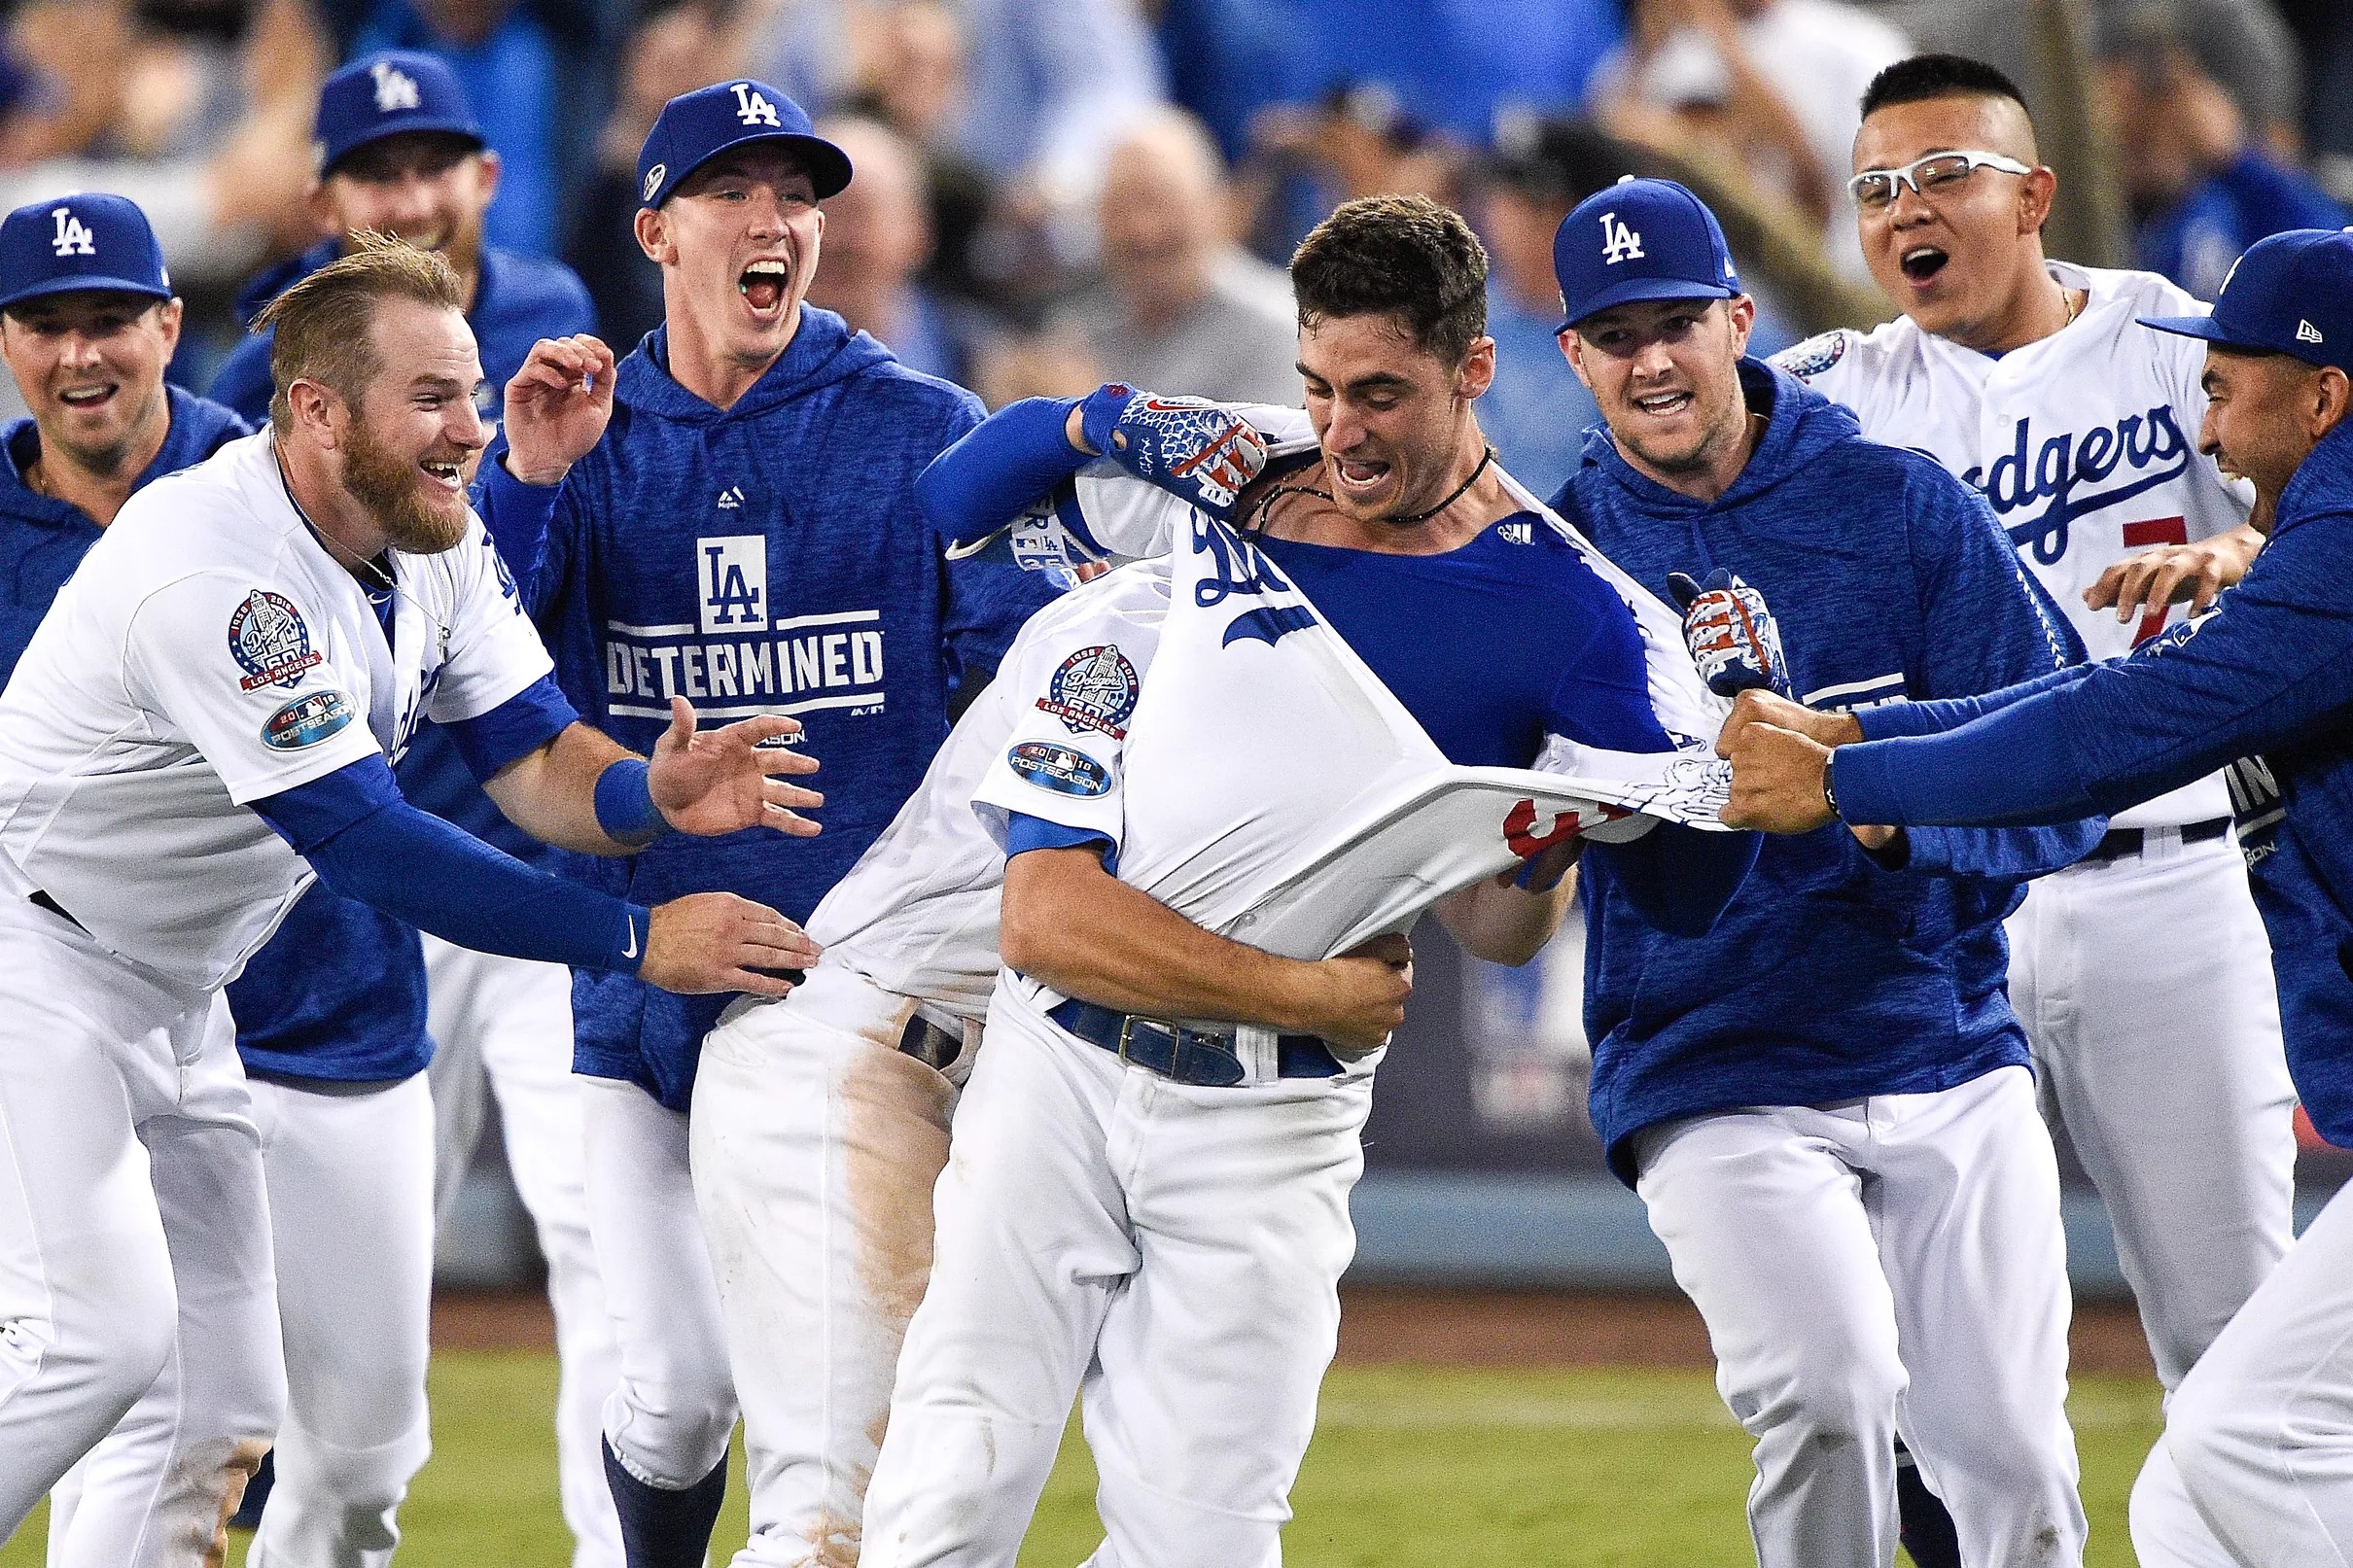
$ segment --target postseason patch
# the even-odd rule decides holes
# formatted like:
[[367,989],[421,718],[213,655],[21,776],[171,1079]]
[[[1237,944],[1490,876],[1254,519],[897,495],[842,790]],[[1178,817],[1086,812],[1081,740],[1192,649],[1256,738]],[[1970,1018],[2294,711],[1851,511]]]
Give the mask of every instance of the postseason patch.
[[271,684],[295,686],[303,672],[323,662],[323,655],[313,650],[307,626],[294,603],[278,593],[254,589],[232,614],[228,631],[229,650],[247,674],[239,682],[240,690],[251,692]]
[[1048,694],[1036,701],[1036,708],[1059,718],[1073,734],[1090,729],[1116,739],[1125,739],[1125,722],[1132,714],[1138,698],[1139,680],[1133,665],[1115,645],[1100,645],[1078,650],[1066,659],[1050,679]]
[[1079,797],[1100,797],[1110,790],[1109,773],[1100,763],[1076,750],[1040,742],[1026,742],[1011,748],[1006,756],[1007,765],[1025,782],[1043,790]]
[[356,714],[348,698],[341,691],[328,690],[305,695],[280,707],[264,723],[261,734],[265,746],[278,750],[297,750],[320,744],[348,727]]
[[1771,363],[1802,380],[1807,380],[1828,369],[1842,359],[1846,347],[1847,333],[1841,330],[1834,330],[1799,343],[1772,357]]

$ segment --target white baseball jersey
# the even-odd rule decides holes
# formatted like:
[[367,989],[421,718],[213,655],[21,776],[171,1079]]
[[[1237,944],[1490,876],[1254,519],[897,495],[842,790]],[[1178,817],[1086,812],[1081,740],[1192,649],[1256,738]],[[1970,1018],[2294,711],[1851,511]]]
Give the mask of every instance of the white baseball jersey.
[[291,502],[267,432],[230,443],[206,462],[150,485],[132,498],[57,597],[0,699],[0,850],[108,949],[186,983],[213,989],[235,977],[315,875],[249,805],[373,754],[396,757],[422,714],[448,724],[485,714],[552,671],[477,519],[454,548],[433,556],[390,555],[396,588],[390,641],[359,580],[332,558]]
[[[2209,308],[2159,275],[2051,263],[2053,278],[2089,296],[2077,319],[2056,333],[1995,358],[1961,346],[1901,317],[1869,332],[1836,330],[1775,355],[1775,364],[1857,413],[1867,437],[1923,452],[1984,494],[2037,578],[2067,614],[2092,658],[2119,657],[2164,627],[2174,610],[2125,622],[2087,608],[2082,596],[2114,562],[2150,546],[2200,540],[2241,526],[2253,506],[2252,486],[2225,478],[2195,448],[2207,402],[2200,384],[2205,349],[2200,341],[2141,327],[2136,317],[2202,314]],[[2116,818],[2120,825],[2177,825],[2230,815],[2229,795],[2218,774]]]
[[[1150,664],[1169,599],[1166,562],[1143,562],[1119,569],[1077,588],[1037,611],[1014,640],[990,685],[963,715],[898,816],[811,914],[806,929],[825,948],[824,963],[843,963],[890,993],[930,1000],[974,1022],[985,1016],[998,966],[999,914],[1004,856],[969,808],[975,785],[1064,668],[1118,673],[1122,681],[1138,680]],[[1119,699],[1133,700],[1133,688],[1115,693],[1099,681],[1087,687],[1098,714],[1124,715]]]

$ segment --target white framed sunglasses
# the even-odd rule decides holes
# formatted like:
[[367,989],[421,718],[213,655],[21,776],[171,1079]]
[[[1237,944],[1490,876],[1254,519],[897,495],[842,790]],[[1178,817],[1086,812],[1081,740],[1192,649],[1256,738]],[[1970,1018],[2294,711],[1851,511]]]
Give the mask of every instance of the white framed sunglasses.
[[2010,157],[1983,151],[1963,150],[1930,154],[1902,168],[1870,170],[1854,175],[1847,183],[1848,192],[1859,208],[1868,211],[1883,209],[1893,203],[1901,187],[1907,186],[1924,198],[1959,188],[1979,167],[1990,168],[2003,173],[2024,176],[2033,172],[2030,166]]

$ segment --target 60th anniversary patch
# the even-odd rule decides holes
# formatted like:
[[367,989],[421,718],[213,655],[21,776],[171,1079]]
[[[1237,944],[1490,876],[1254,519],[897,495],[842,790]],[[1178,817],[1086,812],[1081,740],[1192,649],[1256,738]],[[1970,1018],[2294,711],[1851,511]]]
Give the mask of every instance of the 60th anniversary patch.
[[241,690],[250,692],[271,684],[294,686],[303,672],[323,662],[323,655],[312,649],[307,626],[294,603],[278,593],[255,588],[233,612],[228,631],[228,645],[237,662],[248,674],[238,682]]
[[1036,708],[1059,718],[1074,734],[1089,728],[1118,740],[1126,735],[1125,722],[1135,710],[1140,682],[1134,667],[1116,645],[1101,645],[1079,649],[1064,661],[1050,679],[1048,694],[1036,701]]
[[1099,797],[1110,790],[1109,773],[1101,763],[1073,749],[1038,742],[1026,742],[1014,747],[1007,752],[1006,763],[1022,780],[1040,789],[1080,797]]

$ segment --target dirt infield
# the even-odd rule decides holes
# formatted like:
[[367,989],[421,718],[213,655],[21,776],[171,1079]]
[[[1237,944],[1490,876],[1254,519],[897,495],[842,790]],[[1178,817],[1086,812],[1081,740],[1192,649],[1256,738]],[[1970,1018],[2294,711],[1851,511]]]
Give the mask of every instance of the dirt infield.
[[[1339,1360],[1350,1364],[1403,1362],[1494,1367],[1597,1365],[1703,1367],[1710,1361],[1704,1330],[1696,1310],[1678,1295],[1483,1291],[1381,1287],[1345,1291]],[[544,1296],[527,1292],[447,1293],[436,1297],[433,1325],[435,1344],[448,1348],[552,1349],[552,1324]],[[2128,1303],[2079,1303],[2071,1336],[2073,1366],[2079,1372],[2154,1375],[2137,1316]]]

